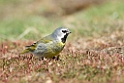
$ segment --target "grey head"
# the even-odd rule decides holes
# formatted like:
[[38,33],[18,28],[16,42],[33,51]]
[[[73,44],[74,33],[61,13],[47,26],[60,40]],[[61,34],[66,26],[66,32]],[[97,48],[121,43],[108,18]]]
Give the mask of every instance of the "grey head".
[[52,35],[54,38],[59,40],[63,42],[64,44],[66,42],[67,36],[72,32],[68,30],[68,29],[64,27],[60,27],[56,29],[55,29],[53,33],[52,34]]

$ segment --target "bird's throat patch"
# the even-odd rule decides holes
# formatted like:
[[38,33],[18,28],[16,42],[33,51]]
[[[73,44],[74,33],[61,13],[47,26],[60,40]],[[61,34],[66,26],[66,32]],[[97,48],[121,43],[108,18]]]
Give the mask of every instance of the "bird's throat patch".
[[61,38],[61,40],[64,44],[66,41],[66,39],[68,35],[67,33],[66,35],[63,36],[65,37]]

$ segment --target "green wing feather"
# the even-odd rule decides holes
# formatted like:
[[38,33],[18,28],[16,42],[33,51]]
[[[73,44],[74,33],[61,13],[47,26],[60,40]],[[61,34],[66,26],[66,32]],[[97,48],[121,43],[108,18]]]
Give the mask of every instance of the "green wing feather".
[[48,36],[47,36],[43,38],[29,46],[24,46],[27,48],[20,53],[21,54],[28,53],[29,52],[33,52],[37,46],[39,42],[40,43],[48,43],[52,41],[52,39],[50,35]]
[[33,43],[33,44],[29,46],[24,46],[27,48],[20,53],[22,54],[34,51],[37,46],[37,43]]
[[38,42],[43,43],[48,43],[54,40],[51,39],[54,39],[50,36],[51,35],[47,36],[39,40]]

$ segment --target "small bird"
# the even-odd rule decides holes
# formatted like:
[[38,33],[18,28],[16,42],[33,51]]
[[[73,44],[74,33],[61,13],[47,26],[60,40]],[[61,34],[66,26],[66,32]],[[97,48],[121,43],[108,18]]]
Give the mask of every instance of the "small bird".
[[56,29],[55,29],[52,34],[49,35],[44,37],[38,41],[28,46],[26,46],[26,49],[21,52],[21,54],[28,53],[30,52],[36,56],[38,56],[38,57],[43,59],[44,58],[51,58],[55,59],[56,56],[58,60],[59,58],[59,54],[63,49],[64,48],[67,37],[71,32],[66,28],[64,27],[60,27]]

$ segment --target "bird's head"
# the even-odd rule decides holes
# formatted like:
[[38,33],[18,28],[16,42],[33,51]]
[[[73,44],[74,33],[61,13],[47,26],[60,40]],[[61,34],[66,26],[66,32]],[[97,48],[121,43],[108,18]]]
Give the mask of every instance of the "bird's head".
[[53,33],[51,34],[53,35],[57,38],[64,43],[66,42],[66,40],[67,36],[72,32],[70,30],[64,27],[58,27],[60,28],[55,29]]

